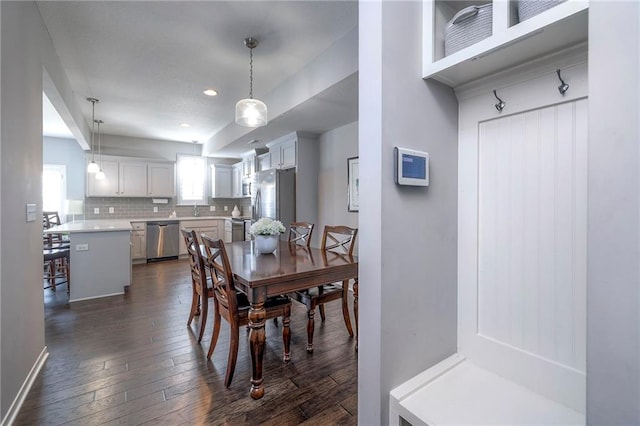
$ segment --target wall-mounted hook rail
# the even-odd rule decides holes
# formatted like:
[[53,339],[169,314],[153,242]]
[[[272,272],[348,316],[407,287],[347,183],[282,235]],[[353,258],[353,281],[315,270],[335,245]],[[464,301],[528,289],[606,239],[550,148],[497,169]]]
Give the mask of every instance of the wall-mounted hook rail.
[[560,94],[564,96],[567,91],[568,91],[569,87],[569,85],[562,79],[561,74],[561,70],[557,68],[556,72],[561,83],[558,87],[558,90]]
[[498,96],[496,90],[493,90],[493,93],[495,97],[498,101],[499,102],[494,105],[498,112],[502,112],[506,105],[504,101],[500,98]]

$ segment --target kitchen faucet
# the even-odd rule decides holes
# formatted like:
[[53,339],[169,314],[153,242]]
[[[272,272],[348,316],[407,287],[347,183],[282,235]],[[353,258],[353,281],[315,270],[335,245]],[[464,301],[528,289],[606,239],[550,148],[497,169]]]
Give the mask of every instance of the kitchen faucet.
[[194,207],[193,212],[194,217],[199,217],[199,212],[198,208],[197,203],[194,203]]

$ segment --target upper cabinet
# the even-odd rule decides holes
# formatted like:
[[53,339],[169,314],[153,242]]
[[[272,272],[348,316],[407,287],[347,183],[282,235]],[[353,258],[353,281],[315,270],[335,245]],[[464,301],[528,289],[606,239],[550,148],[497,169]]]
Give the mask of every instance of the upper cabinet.
[[87,196],[92,197],[171,197],[175,196],[174,172],[175,168],[174,163],[147,161],[140,159],[121,157],[108,157],[99,162],[106,178],[98,181],[95,174],[87,174]]
[[211,164],[211,197],[216,198],[232,198],[232,171],[233,167],[232,165],[218,164]]
[[256,155],[252,153],[253,154],[248,154],[243,156],[242,166],[243,174],[242,173],[243,178],[250,178],[256,170]]
[[242,189],[243,167],[243,162],[240,162],[232,165],[232,197],[237,198],[242,197]]
[[297,138],[295,133],[281,138],[267,145],[269,147],[270,161],[270,168],[274,168],[283,169],[297,166],[297,152],[296,150]]
[[[460,1],[454,0],[423,0],[423,78],[432,78],[452,87],[457,87],[463,84],[531,60],[586,41],[588,34],[588,2],[583,0],[552,1],[546,2],[531,0]],[[445,44],[445,32],[448,38]]]
[[268,152],[257,156],[257,170],[260,171],[267,170],[271,168],[271,154],[272,153]]
[[175,165],[172,163],[148,163],[147,168],[147,190],[148,196],[157,197],[173,197],[175,194]]

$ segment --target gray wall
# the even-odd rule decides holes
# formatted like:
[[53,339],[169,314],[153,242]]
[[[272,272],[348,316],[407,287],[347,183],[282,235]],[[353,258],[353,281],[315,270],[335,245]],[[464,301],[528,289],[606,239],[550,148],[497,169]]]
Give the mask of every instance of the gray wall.
[[[26,378],[45,346],[42,275],[42,194],[42,85],[43,73],[41,51],[48,38],[35,5],[31,2],[0,2],[1,26],[1,132],[0,147],[1,173],[0,248],[1,366],[1,396],[0,409],[3,420]],[[26,203],[35,203],[38,207],[36,221],[27,223],[25,216]]]
[[639,269],[640,249],[640,60],[640,2],[604,2],[589,2],[589,155],[588,248],[587,365],[587,423],[593,425],[640,425],[640,273]]
[[[319,147],[318,206],[318,220],[314,233],[314,245],[319,246],[323,230],[325,225],[343,225],[358,228],[358,212],[347,212],[347,158],[358,156],[358,123],[354,122],[322,134],[319,138]],[[355,252],[356,254],[358,248],[357,244],[359,240],[357,238]]]
[[[399,2],[366,1],[360,3],[359,27],[360,31],[359,150],[361,183],[360,236],[360,323],[358,409],[359,425],[388,424],[389,390],[456,351],[457,301],[457,103],[452,90],[435,82],[421,80],[422,3],[417,1]],[[430,184],[428,188],[398,187],[393,180],[393,146],[401,146],[428,151],[430,155]]]
[[43,137],[43,164],[67,165],[67,199],[80,200],[84,199],[85,189],[85,153],[78,143],[75,139],[71,139],[48,137]]

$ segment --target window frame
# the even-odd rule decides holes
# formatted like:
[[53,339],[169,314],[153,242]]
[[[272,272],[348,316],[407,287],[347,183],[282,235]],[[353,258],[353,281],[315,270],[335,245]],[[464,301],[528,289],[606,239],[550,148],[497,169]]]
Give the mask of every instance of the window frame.
[[[176,201],[178,206],[208,205],[208,195],[209,191],[208,184],[208,172],[207,167],[208,163],[207,158],[198,155],[182,154],[178,154],[176,160],[177,191],[177,199]],[[181,162],[186,159],[196,159],[202,162],[202,197],[198,199],[185,199],[182,190],[183,184],[182,186],[183,175],[182,177]]]

